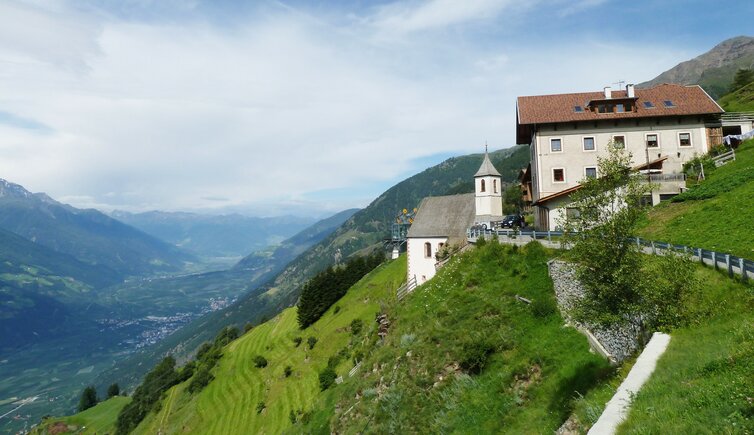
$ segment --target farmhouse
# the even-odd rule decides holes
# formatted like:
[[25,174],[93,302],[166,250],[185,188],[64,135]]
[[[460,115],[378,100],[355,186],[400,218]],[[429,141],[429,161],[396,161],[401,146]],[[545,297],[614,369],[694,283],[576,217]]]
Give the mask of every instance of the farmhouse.
[[422,200],[407,235],[408,280],[415,279],[418,285],[432,278],[436,274],[437,253],[445,247],[452,245],[458,246],[466,244],[466,232],[471,226],[478,224],[491,227],[492,223],[502,219],[502,195],[501,176],[489,159],[489,155],[485,152],[482,164],[474,176],[475,184],[475,193],[433,197],[428,197]]
[[652,192],[652,204],[679,193],[685,186],[683,164],[697,155],[705,153],[713,146],[722,143],[723,134],[742,133],[751,130],[751,122],[722,116],[724,111],[701,87],[664,84],[652,88],[638,89],[630,84],[624,89],[615,91],[608,87],[601,92],[593,92],[519,97],[517,101],[517,143],[530,144],[531,164],[520,175],[524,196],[534,208],[535,224],[541,230],[555,229],[563,215],[568,216],[569,193],[578,188],[581,179],[599,176],[597,159],[610,143],[628,150],[632,155],[635,169],[647,174],[648,180],[658,187]]

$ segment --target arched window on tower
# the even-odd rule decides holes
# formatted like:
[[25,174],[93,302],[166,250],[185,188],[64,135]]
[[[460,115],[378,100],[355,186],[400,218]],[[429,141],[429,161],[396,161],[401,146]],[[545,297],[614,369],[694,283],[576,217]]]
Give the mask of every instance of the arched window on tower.
[[430,242],[426,242],[424,245],[424,250],[425,258],[430,258],[431,256],[431,246]]
[[483,178],[481,181],[480,188],[480,192],[485,192],[486,190],[485,181]]
[[497,188],[497,184],[496,180],[493,180],[493,193],[498,193]]

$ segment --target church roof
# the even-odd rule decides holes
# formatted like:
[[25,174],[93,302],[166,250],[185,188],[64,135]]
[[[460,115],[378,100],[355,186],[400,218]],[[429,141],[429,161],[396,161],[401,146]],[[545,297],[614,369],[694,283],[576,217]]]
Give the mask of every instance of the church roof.
[[450,243],[458,243],[466,239],[466,230],[475,223],[475,193],[468,193],[448,196],[428,197],[422,200],[408,234],[408,238],[435,237],[447,237]]
[[501,175],[494,166],[490,160],[487,152],[485,152],[484,158],[482,163],[479,169],[475,175],[475,177],[488,176],[492,175],[493,176],[501,176]]

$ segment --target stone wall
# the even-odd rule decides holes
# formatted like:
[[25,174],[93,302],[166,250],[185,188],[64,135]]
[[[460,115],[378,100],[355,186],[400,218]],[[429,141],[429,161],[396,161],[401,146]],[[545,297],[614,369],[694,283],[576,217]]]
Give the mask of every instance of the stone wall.
[[573,265],[559,260],[551,260],[548,264],[549,273],[553,283],[559,308],[567,323],[574,326],[587,335],[593,348],[597,351],[606,355],[614,363],[620,364],[641,348],[642,336],[641,319],[633,319],[620,326],[607,328],[587,323],[583,324],[574,321],[567,313],[577,300],[584,297],[585,291],[582,285],[575,276],[575,269]]

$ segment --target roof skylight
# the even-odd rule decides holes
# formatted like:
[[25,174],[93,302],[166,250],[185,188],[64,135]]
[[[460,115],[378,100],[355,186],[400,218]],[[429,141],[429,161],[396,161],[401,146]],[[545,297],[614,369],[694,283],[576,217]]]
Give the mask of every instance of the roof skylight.
[[574,106],[574,112],[579,113],[584,111],[583,107],[581,106]]
[[670,100],[664,100],[664,103],[665,107],[675,107],[675,104]]
[[652,102],[648,101],[645,101],[643,102],[644,108],[649,109],[655,108],[655,106]]

